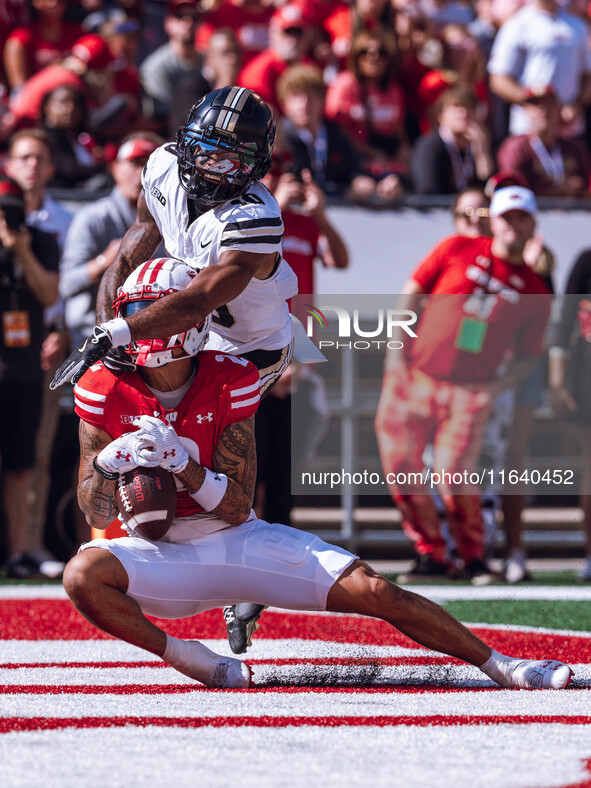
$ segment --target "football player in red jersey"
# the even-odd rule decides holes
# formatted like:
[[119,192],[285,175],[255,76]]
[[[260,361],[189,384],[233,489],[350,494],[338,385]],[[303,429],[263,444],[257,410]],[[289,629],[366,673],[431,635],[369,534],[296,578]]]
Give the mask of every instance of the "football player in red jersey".
[[[181,672],[211,687],[242,688],[250,686],[251,670],[242,661],[216,654],[199,642],[173,638],[144,617],[183,618],[239,600],[286,608],[356,613],[381,618],[428,648],[445,652],[473,664],[502,686],[561,688],[568,684],[572,670],[561,662],[521,660],[496,653],[440,607],[426,599],[396,587],[350,553],[305,532],[257,519],[251,509],[254,490],[255,451],[252,416],[259,402],[259,378],[255,366],[242,358],[215,351],[202,351],[208,322],[166,339],[132,343],[128,349],[137,362],[138,370],[115,376],[99,362],[89,369],[76,386],[76,407],[81,419],[80,433],[81,453],[79,500],[90,525],[104,529],[115,516],[115,491],[119,474],[138,466],[161,466],[176,475],[180,507],[168,533],[158,542],[147,541],[132,530],[125,538],[87,542],[65,568],[64,585],[75,606],[92,623],[109,634],[152,652]],[[148,262],[126,280],[113,307],[120,314],[129,314],[184,288],[194,271],[178,261],[159,259]]]

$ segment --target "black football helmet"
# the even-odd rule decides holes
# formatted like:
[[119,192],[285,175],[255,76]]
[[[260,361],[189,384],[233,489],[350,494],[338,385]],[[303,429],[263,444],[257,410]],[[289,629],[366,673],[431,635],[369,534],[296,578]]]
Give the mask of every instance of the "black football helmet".
[[271,109],[257,94],[243,87],[229,86],[210,92],[191,108],[185,125],[178,130],[176,144],[169,149],[178,156],[179,179],[182,187],[200,208],[207,210],[244,193],[251,183],[263,177],[271,166],[271,159],[275,138],[275,121]]

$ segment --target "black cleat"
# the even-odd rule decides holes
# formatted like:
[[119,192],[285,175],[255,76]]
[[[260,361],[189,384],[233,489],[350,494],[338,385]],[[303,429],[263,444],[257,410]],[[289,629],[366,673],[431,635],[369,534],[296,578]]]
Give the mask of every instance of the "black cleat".
[[236,605],[224,607],[223,611],[227,629],[227,634],[230,647],[233,653],[238,654],[245,653],[248,647],[252,645],[251,638],[255,631],[259,628],[258,619],[260,615],[266,606],[254,603],[237,603]]
[[398,575],[396,579],[396,583],[403,584],[426,581],[448,577],[448,565],[437,561],[427,555],[419,555],[408,572]]

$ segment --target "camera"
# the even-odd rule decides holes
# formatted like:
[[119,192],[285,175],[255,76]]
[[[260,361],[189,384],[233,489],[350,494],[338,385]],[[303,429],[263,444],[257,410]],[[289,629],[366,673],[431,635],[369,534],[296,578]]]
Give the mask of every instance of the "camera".
[[15,206],[3,206],[0,202],[0,211],[4,216],[7,225],[11,230],[18,231],[25,222],[25,213],[23,208]]

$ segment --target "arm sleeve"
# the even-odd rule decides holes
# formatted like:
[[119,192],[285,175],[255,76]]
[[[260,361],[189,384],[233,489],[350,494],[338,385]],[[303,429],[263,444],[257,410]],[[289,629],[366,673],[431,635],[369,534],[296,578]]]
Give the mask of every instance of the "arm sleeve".
[[520,28],[511,17],[502,25],[495,38],[487,68],[490,74],[507,75],[519,80],[524,64],[524,55],[520,43],[522,38]]
[[224,387],[223,397],[225,414],[224,420],[226,425],[242,421],[253,415],[257,410],[260,400],[260,377],[257,368],[251,363],[239,357],[229,356],[230,360],[226,362],[237,366],[238,371],[233,380]]
[[284,227],[279,209],[271,210],[266,204],[248,203],[249,198],[258,199],[257,195],[251,195],[247,192],[241,199],[246,203],[240,210],[231,211],[221,233],[220,242],[220,252],[227,251],[242,251],[252,253],[266,254],[275,252],[280,253]]
[[67,234],[60,269],[60,293],[63,298],[67,298],[89,289],[96,284],[89,277],[86,266],[87,262],[102,252],[103,248],[91,218],[86,211],[81,211],[74,217]]
[[432,292],[438,279],[444,265],[454,238],[441,241],[426,257],[425,257],[412,274],[411,278],[417,282],[421,287],[424,293],[428,293]]

